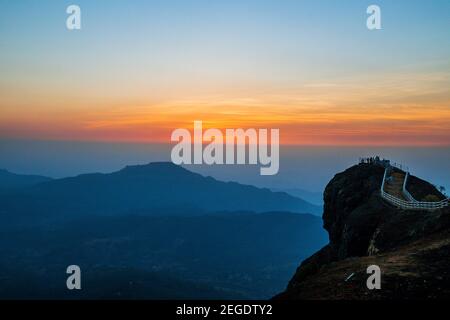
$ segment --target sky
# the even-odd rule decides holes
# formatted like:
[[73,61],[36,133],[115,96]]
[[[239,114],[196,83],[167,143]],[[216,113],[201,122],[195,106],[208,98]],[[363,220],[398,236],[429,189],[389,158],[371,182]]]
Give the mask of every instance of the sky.
[[[127,1],[123,0],[17,1],[0,0],[0,139],[170,143],[170,133],[177,128],[192,128],[194,120],[202,120],[206,128],[279,128],[281,144],[320,146],[450,146],[450,2],[446,0],[420,1],[331,0],[299,1],[234,0],[220,1]],[[80,5],[82,30],[70,31],[66,29],[66,8],[71,4]],[[381,7],[382,30],[369,31],[366,26],[367,8],[371,3]]]

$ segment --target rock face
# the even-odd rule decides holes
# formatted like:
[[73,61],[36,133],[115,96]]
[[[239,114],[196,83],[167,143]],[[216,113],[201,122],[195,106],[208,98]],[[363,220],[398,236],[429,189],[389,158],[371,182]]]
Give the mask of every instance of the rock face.
[[[367,299],[450,298],[450,208],[434,211],[417,211],[397,209],[384,201],[379,194],[385,168],[368,164],[361,164],[352,167],[334,177],[327,186],[324,193],[324,212],[323,216],[324,228],[329,232],[329,244],[301,264],[285,291],[275,299]],[[433,194],[440,198],[444,198],[430,183],[412,176],[409,181],[408,188],[413,195]],[[368,290],[366,284],[367,277],[366,268],[373,264],[380,266],[382,273],[382,290]]]

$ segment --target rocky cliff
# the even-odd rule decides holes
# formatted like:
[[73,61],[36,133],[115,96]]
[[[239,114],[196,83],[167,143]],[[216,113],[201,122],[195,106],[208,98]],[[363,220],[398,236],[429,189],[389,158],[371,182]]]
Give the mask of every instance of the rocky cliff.
[[[375,165],[361,164],[352,167],[334,177],[327,186],[324,193],[324,212],[323,216],[324,228],[329,232],[329,244],[303,262],[288,285],[286,291],[277,296],[276,299],[393,299],[450,298],[450,208],[434,211],[413,211],[397,209],[384,201],[379,194],[385,168]],[[425,193],[444,198],[431,184],[416,177],[410,177],[408,187],[409,191],[415,196],[422,198]],[[367,267],[374,264],[381,268],[381,290],[368,290],[366,284],[368,276],[366,272]]]

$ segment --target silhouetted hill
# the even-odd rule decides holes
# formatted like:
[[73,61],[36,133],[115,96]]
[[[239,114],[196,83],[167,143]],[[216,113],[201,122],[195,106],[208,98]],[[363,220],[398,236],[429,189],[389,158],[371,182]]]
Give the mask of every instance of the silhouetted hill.
[[[280,291],[294,270],[298,262],[322,246],[326,240],[321,221],[317,216],[282,211],[318,212],[319,208],[287,194],[235,183],[226,183],[194,173],[170,163],[152,163],[147,165],[131,166],[110,174],[86,174],[75,177],[47,181],[0,194],[0,298],[124,298],[172,299],[223,298],[267,298]],[[65,289],[66,267],[75,263],[83,269],[83,292],[72,292]]]
[[15,174],[10,172],[6,170],[0,169],[0,190],[10,189],[14,189],[32,186],[40,183],[52,180],[52,179],[47,177],[35,175],[27,175]]
[[271,190],[276,191],[285,192],[291,195],[305,200],[315,205],[319,206],[323,206],[323,193],[321,192],[314,192],[306,190],[299,188],[285,188],[287,189],[279,188],[271,188]]
[[[381,198],[380,189],[385,168],[374,165],[360,164],[336,175],[328,184],[324,193],[324,227],[329,232],[330,243],[302,263],[291,280],[286,291],[279,295],[277,299],[405,299],[450,298],[450,275],[449,271],[450,251],[450,207],[434,211],[416,210],[402,210],[394,207]],[[439,199],[444,197],[430,183],[412,176],[408,184],[408,190],[420,199],[419,195],[434,194]],[[367,277],[366,268],[374,264],[381,268],[382,290],[368,290],[366,284]],[[351,280],[344,281],[352,274]]]
[[46,217],[64,217],[76,215],[95,214],[109,215],[123,213],[154,214],[200,214],[206,212],[243,210],[256,212],[277,211],[288,211],[304,213],[320,213],[322,209],[303,200],[281,192],[273,192],[267,189],[263,189],[231,182],[222,182],[210,177],[205,177],[170,163],[151,163],[147,165],[129,166],[117,172],[106,174],[86,174],[74,177],[54,180],[36,185],[20,192],[19,194],[1,199],[4,203],[4,210],[16,216],[29,215],[30,212],[39,213],[39,219]]
[[64,285],[66,278],[63,266],[59,269],[55,269],[53,273],[39,274],[31,269],[0,269],[6,276],[0,278],[0,299],[4,300],[55,299],[59,300],[90,299],[105,299],[110,300],[121,299],[150,299],[154,300],[171,299],[242,299],[246,296],[241,296],[237,293],[232,293],[208,285],[180,279],[168,273],[135,269],[122,266],[99,266],[83,268],[82,278],[83,286],[82,290],[68,291]]
[[[174,298],[178,299],[217,298],[268,298],[281,290],[295,269],[298,262],[306,257],[326,243],[327,238],[320,218],[310,215],[277,212],[258,214],[235,212],[201,216],[87,216],[64,224],[8,230],[0,229],[0,298],[77,298]],[[83,273],[83,291],[78,293],[65,290],[65,269],[72,264],[80,265]]]

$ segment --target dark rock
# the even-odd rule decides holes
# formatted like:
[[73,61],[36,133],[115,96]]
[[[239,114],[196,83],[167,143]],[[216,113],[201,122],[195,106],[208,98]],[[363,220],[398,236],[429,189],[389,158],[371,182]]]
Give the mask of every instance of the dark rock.
[[[290,282],[285,292],[276,297],[280,299],[315,299],[320,298],[337,299],[410,298],[443,297],[449,295],[450,287],[441,283],[450,283],[449,272],[441,272],[450,269],[450,241],[449,237],[450,227],[450,208],[433,211],[401,210],[392,206],[381,198],[380,191],[384,170],[380,165],[361,164],[352,167],[334,177],[327,186],[324,193],[324,212],[323,217],[324,227],[329,233],[329,244],[303,262]],[[385,290],[368,291],[365,284],[367,263],[389,266],[389,271],[384,279],[396,284],[395,289],[391,284],[385,285]],[[411,176],[408,186],[415,195],[432,194],[445,198],[427,181]],[[355,273],[351,281],[344,283],[345,278],[352,273]],[[430,278],[442,277],[439,285]],[[441,289],[434,293],[432,283]],[[434,269],[426,269],[428,265],[434,265]],[[428,284],[423,286],[423,279]]]

